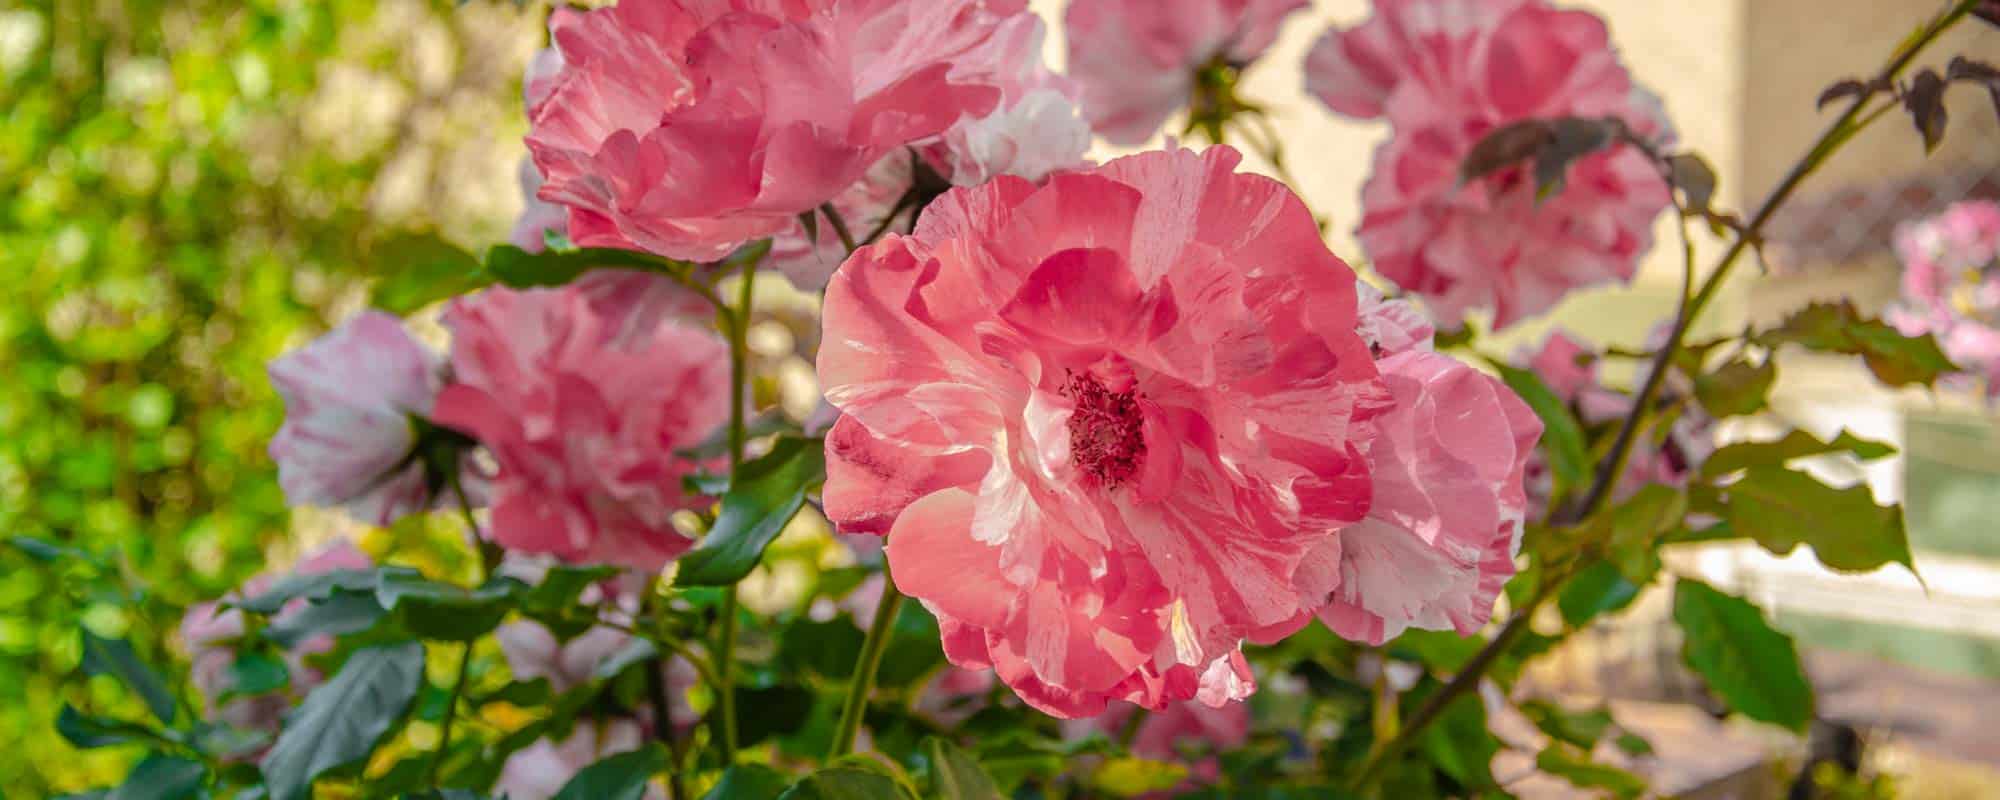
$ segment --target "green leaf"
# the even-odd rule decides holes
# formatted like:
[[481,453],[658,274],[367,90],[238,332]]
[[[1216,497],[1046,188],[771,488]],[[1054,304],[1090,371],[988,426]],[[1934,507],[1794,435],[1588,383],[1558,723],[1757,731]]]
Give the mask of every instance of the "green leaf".
[[590,270],[612,268],[656,272],[683,272],[693,269],[692,265],[636,251],[604,248],[588,248],[564,251],[546,250],[540,253],[530,253],[511,245],[496,245],[488,251],[485,262],[486,271],[503,284],[515,288],[527,288],[565,285]]
[[432,234],[405,234],[389,238],[370,248],[369,258],[372,262],[372,271],[381,276],[373,287],[372,305],[396,314],[407,314],[439,301],[480,288],[491,282],[474,255]]
[[59,712],[55,726],[58,734],[78,749],[91,749],[137,742],[174,743],[178,741],[173,734],[140,724],[86,714],[66,703]]
[[608,681],[615,678],[626,670],[635,665],[661,655],[658,646],[648,639],[634,636],[629,643],[616,653],[598,664],[593,671],[592,678],[599,681]]
[[1768,394],[1778,376],[1774,360],[1766,359],[1761,363],[1739,360],[1732,361],[1709,373],[1697,375],[1694,381],[1695,395],[1705,409],[1718,418],[1753,414],[1767,407]]
[[276,742],[259,764],[273,800],[301,800],[309,796],[312,782],[323,773],[365,761],[380,740],[401,721],[424,681],[424,647],[419,641],[365,648],[354,653],[331,680],[313,690],[289,716]]
[[850,677],[864,645],[864,633],[844,616],[821,622],[802,617],[788,625],[780,636],[779,662],[789,669],[809,672],[832,680],[843,681]]
[[1680,579],[1675,588],[1674,619],[1684,632],[1683,659],[1729,707],[1751,718],[1803,732],[1814,717],[1814,695],[1790,637],[1769,627],[1758,607],[1695,580]]
[[1778,327],[1758,334],[1755,338],[1758,343],[1772,348],[1790,343],[1814,350],[1860,356],[1878,379],[1891,386],[1915,384],[1932,385],[1940,376],[1958,370],[1930,335],[1908,336],[1877,319],[1864,318],[1848,301],[1812,304],[1794,314]]
[[844,766],[822,770],[806,777],[780,795],[778,800],[899,800],[909,797],[893,778],[870,770]]
[[720,780],[701,800],[773,800],[783,794],[790,782],[789,778],[776,770],[760,764],[737,764],[725,770]]
[[618,568],[607,566],[563,566],[552,567],[534,587],[521,594],[518,600],[519,612],[547,627],[559,640],[566,641],[597,625],[597,610],[578,601],[585,590],[618,574]]
[[67,560],[75,560],[93,564],[99,563],[95,557],[83,550],[58,544],[31,536],[17,535],[6,538],[5,543],[41,563],[57,563]]
[[1130,798],[1152,793],[1169,791],[1186,779],[1189,767],[1179,764],[1127,756],[1108,759],[1091,774],[1090,784],[1099,790],[1116,797]]
[[1654,748],[1645,738],[1630,732],[1623,732],[1614,740],[1614,744],[1621,752],[1634,757],[1645,756],[1654,754]]
[[200,762],[183,758],[153,754],[135,766],[121,785],[106,796],[106,800],[185,800],[201,797],[208,775],[208,768]]
[[81,668],[86,675],[108,675],[114,677],[143,700],[154,717],[164,723],[172,724],[175,717],[175,707],[173,695],[164,682],[154,671],[140,660],[131,644],[124,639],[104,639],[85,629],[81,629],[83,649]]
[[1429,727],[1419,735],[1420,747],[1437,768],[1466,787],[1483,787],[1494,784],[1489,765],[1499,749],[1498,741],[1488,732],[1486,711],[1475,693],[1455,698]]
[[1563,587],[1558,597],[1557,604],[1565,623],[1572,628],[1579,628],[1597,616],[1625,608],[1638,596],[1641,587],[1625,577],[1616,566],[1607,561],[1598,561],[1583,569]]
[[377,582],[376,569],[363,570],[338,570],[322,573],[289,575],[280,579],[267,590],[255,596],[235,603],[237,607],[249,612],[264,615],[275,615],[293,600],[302,598],[309,601],[324,600],[338,591],[372,591]]
[[1781,466],[1795,459],[1838,453],[1848,453],[1861,460],[1879,459],[1896,453],[1895,448],[1887,444],[1859,438],[1843,430],[1830,442],[1825,442],[1805,430],[1793,430],[1780,440],[1765,442],[1738,442],[1719,448],[1702,464],[1701,473],[1711,480],[1751,466]]
[[1465,636],[1452,632],[1409,628],[1386,644],[1390,652],[1405,660],[1416,661],[1438,672],[1453,672],[1468,663],[1484,646],[1484,642],[1479,636]]
[[929,796],[938,800],[1005,800],[991,777],[986,774],[974,757],[949,742],[932,736],[924,741],[923,748],[929,761],[932,775],[932,788]]
[[642,800],[653,776],[670,767],[670,754],[658,741],[649,741],[639,749],[607,757],[578,771],[555,796],[553,800]]
[[1614,721],[1608,710],[1601,708],[1578,712],[1569,710],[1550,701],[1530,700],[1520,704],[1519,710],[1543,732],[1556,740],[1569,743],[1587,751],[1596,745],[1613,726]]
[[1544,428],[1542,441],[1556,485],[1555,492],[1558,497],[1566,494],[1568,489],[1581,484],[1588,479],[1593,461],[1587,453],[1586,440],[1581,427],[1564,402],[1537,376],[1530,371],[1495,362],[1493,366],[1498,370],[1504,382],[1519,395],[1542,421]]
[[1624,798],[1638,797],[1646,791],[1647,786],[1644,780],[1624,770],[1592,761],[1587,754],[1561,744],[1556,744],[1542,750],[1535,761],[1541,771],[1564,779],[1581,789],[1602,789],[1617,797]]
[[775,736],[783,736],[796,733],[805,725],[813,711],[815,697],[812,692],[798,687],[782,685],[764,688],[737,688],[737,707],[739,711],[739,746],[748,747]]
[[312,601],[303,607],[277,617],[263,631],[263,635],[272,642],[288,649],[307,639],[323,635],[336,637],[370,629],[387,613],[379,604],[372,592],[339,590],[322,599]]
[[382,608],[399,612],[399,618],[407,629],[427,638],[451,641],[472,641],[493,630],[515,605],[515,597],[529,588],[519,580],[504,576],[492,578],[476,589],[468,589],[452,584],[426,579],[414,570],[403,568],[385,568],[379,572],[375,595]]
[[723,501],[716,522],[697,547],[680,558],[675,581],[677,585],[726,585],[736,583],[756,566],[765,550],[802,506],[808,489],[824,480],[824,452],[821,440],[781,436],[768,454],[742,465]]
[[264,694],[285,688],[290,682],[290,669],[282,660],[267,652],[239,652],[231,664],[229,694],[247,696]]
[[1725,518],[1736,533],[1750,536],[1771,552],[1785,556],[1801,543],[1811,546],[1816,557],[1824,566],[1841,571],[1867,571],[1893,562],[1915,570],[1908,544],[1901,507],[1879,507],[1866,484],[1840,489],[1827,486],[1807,474],[1769,465],[1749,467],[1739,480],[1724,487]]

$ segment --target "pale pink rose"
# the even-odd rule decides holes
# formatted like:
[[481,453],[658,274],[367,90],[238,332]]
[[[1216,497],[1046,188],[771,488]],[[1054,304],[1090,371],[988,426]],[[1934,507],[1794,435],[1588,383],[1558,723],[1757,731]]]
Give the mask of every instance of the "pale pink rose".
[[[1239,748],[1249,741],[1251,723],[1249,707],[1241,702],[1214,708],[1192,702],[1179,702],[1145,715],[1131,735],[1130,750],[1134,755],[1148,759],[1190,766],[1189,776],[1180,788],[1185,790],[1216,782],[1220,773],[1219,754]],[[1063,728],[1066,738],[1079,739],[1094,732],[1116,739],[1124,733],[1136,708],[1128,706],[1116,706],[1093,718],[1065,721]],[[1198,755],[1200,759],[1188,765],[1189,754]],[[1170,797],[1173,793],[1161,793],[1147,797]]]
[[288,502],[295,506],[341,507],[359,521],[379,525],[458,500],[448,492],[432,493],[423,461],[415,456],[416,428],[413,417],[429,417],[442,383],[441,358],[409,335],[396,316],[369,310],[303,347],[273,360],[268,367],[270,379],[287,406],[286,420],[268,447]]
[[1285,17],[1309,5],[1308,0],[1072,0],[1065,16],[1070,75],[1082,85],[1082,110],[1096,132],[1115,144],[1134,145],[1144,142],[1172,115],[1186,106],[1194,90],[1197,71],[1217,58],[1240,69],[1255,61],[1275,40]]
[[[615,719],[599,723],[586,718],[579,720],[569,737],[560,742],[543,739],[509,756],[493,789],[495,794],[513,800],[548,800],[556,795],[579,771],[607,757],[638,749],[645,742],[645,732],[635,720]],[[656,785],[649,785],[644,795],[647,800],[663,800],[666,794]]]
[[1524,469],[1543,427],[1531,410],[1500,381],[1446,355],[1418,350],[1391,355],[1377,363],[1396,400],[1395,410],[1373,421],[1380,435],[1367,446],[1368,464],[1376,487],[1368,518],[1319,546],[1301,573],[1301,585],[1313,585],[1312,572],[1332,571],[1338,578],[1318,618],[1342,637],[1377,645],[1411,627],[1471,634],[1486,626],[1501,587],[1513,573],[1525,514]]
[[1017,0],[631,0],[591,12],[560,8],[550,23],[564,62],[547,97],[532,108],[528,147],[547,180],[539,196],[570,207],[570,237],[579,246],[629,247],[696,261],[720,258],[742,243],[786,231],[799,213],[828,202],[894,149],[941,132],[962,115],[985,115],[1001,94],[970,63],[1010,21],[1027,13]]
[[1379,290],[1364,282],[1357,282],[1358,314],[1357,334],[1379,355],[1388,355],[1413,350],[1431,350],[1435,330],[1433,322],[1411,303],[1387,299]]
[[727,418],[727,359],[723,343],[707,330],[668,319],[614,343],[607,337],[626,322],[598,311],[583,291],[571,288],[518,291],[494,288],[453,302],[444,318],[453,335],[452,364],[455,382],[439,396],[435,419],[478,438],[497,462],[490,536],[509,550],[550,554],[566,561],[613,564],[645,571],[657,570],[693,544],[671,524],[674,512],[707,502],[684,491],[681,480],[697,466],[673,454],[698,443]]
[[[304,664],[305,656],[328,651],[333,645],[331,638],[322,636],[299,641],[285,657],[292,677],[288,691],[258,696],[236,697],[218,705],[217,701],[235,686],[232,669],[236,656],[233,644],[248,632],[244,612],[235,608],[223,609],[219,601],[196,604],[187,609],[179,625],[179,637],[191,660],[190,680],[204,699],[210,718],[242,730],[275,731],[292,703],[322,681],[322,675]],[[373,567],[372,560],[347,540],[339,540],[297,562],[290,574],[313,575],[343,570],[365,570]],[[249,580],[228,598],[238,600],[263,594],[280,576],[266,572]],[[301,598],[288,605],[273,618],[280,621],[298,613],[307,603]],[[245,758],[253,753],[234,754]]]
[[1028,703],[1061,717],[1094,716],[1116,697],[1155,708],[1199,695],[1212,705],[1243,697],[1255,687],[1238,645],[1248,633],[1310,611],[1290,585],[1292,572],[1315,545],[1365,517],[1370,493],[1361,426],[1388,401],[1356,326],[1353,273],[1326,249],[1304,204],[1275,180],[1236,173],[1236,150],[1148,152],[1037,184],[1011,176],[946,193],[928,208],[913,236],[892,236],[855,254],[829,284],[819,365],[827,400],[844,412],[829,434],[825,510],[842,532],[888,532],[887,556],[898,585],[938,615],[948,658],[968,670],[990,667]]
[[1379,149],[1364,193],[1359,239],[1378,272],[1423,299],[1435,314],[1454,321],[1473,308],[1492,308],[1496,328],[1542,312],[1576,288],[1628,281],[1651,242],[1652,221],[1671,201],[1656,167],[1635,148],[1619,145],[1574,162],[1562,192],[1539,200],[1529,165],[1514,165],[1467,185],[1460,185],[1460,163],[1485,134],[1511,123],[1537,118],[1618,116],[1640,135],[1660,140],[1670,135],[1655,98],[1635,86],[1617,57],[1602,21],[1587,12],[1555,9],[1540,0],[1381,0],[1375,17],[1353,28],[1331,30],[1307,57],[1308,88],[1337,112],[1360,117],[1387,116],[1396,135]]

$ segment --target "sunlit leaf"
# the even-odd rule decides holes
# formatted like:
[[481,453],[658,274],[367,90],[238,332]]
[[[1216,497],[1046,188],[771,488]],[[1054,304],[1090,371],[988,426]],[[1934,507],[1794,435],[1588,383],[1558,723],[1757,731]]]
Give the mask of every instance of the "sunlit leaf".
[[1771,628],[1758,607],[1695,580],[1683,579],[1676,583],[1673,615],[1684,634],[1683,659],[1730,708],[1749,717],[1803,732],[1814,716],[1814,695],[1790,637]]
[[276,742],[259,764],[273,800],[300,800],[310,796],[313,781],[324,773],[363,761],[374,751],[379,740],[402,720],[423,683],[424,647],[417,641],[357,650],[328,682],[314,689],[289,716]]
[[722,500],[722,506],[714,525],[695,549],[681,557],[674,582],[679,585],[729,585],[741,579],[757,565],[765,549],[803,505],[807,491],[824,480],[823,443],[817,439],[781,437],[766,455],[742,465]]
[[1726,516],[1734,532],[1749,536],[1774,554],[1787,555],[1799,544],[1809,544],[1820,562],[1831,569],[1854,572],[1871,570],[1893,562],[1915,570],[1900,506],[1879,506],[1866,484],[1840,489],[1827,486],[1811,476],[1777,466],[1763,465],[1747,468],[1740,479],[1724,488]]

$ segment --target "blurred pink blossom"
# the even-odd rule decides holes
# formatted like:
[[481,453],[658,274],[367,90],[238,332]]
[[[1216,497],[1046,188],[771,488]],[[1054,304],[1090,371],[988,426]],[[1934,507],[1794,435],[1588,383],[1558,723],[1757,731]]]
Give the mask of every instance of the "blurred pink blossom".
[[2000,204],[1983,200],[1958,202],[1935,216],[1906,223],[1896,231],[1895,246],[1903,265],[1902,300],[1885,311],[1885,317],[1907,335],[1932,334],[1945,353],[1965,371],[1960,378],[1982,377],[1988,396],[2000,396],[2000,341]]
[[1661,140],[1671,135],[1656,97],[1635,86],[1614,50],[1603,22],[1589,12],[1557,9],[1540,0],[1378,0],[1374,17],[1355,27],[1330,30],[1311,50],[1306,65],[1308,89],[1337,113],[1363,118],[1387,117],[1395,135],[1375,153],[1373,171],[1363,191],[1363,217],[1357,232],[1375,270],[1425,301],[1438,317],[1453,324],[1472,309],[1492,308],[1496,328],[1548,310],[1574,289],[1631,280],[1639,258],[1652,244],[1652,222],[1671,201],[1656,167],[1635,148],[1619,144],[1572,163],[1564,188],[1552,197],[1541,197],[1528,165],[1511,166],[1462,187],[1459,164],[1486,134],[1520,120],[1568,117],[1617,117],[1640,135]]
[[[217,701],[234,688],[235,642],[248,632],[243,610],[222,607],[222,600],[189,606],[179,625],[179,636],[190,657],[192,682],[205,701],[212,719],[243,730],[276,732],[284,714],[303,695],[322,681],[322,676],[303,662],[306,656],[329,651],[334,643],[329,636],[312,637],[296,643],[284,656],[291,675],[288,692],[234,698],[218,705]],[[374,566],[370,558],[343,538],[301,559],[289,574],[316,575],[342,570],[365,570]],[[248,581],[227,599],[251,598],[268,591],[280,576],[266,572]],[[307,601],[297,598],[272,618],[281,622],[302,610]]]
[[795,224],[795,216],[833,199],[886,155],[905,145],[941,133],[963,115],[985,115],[999,100],[998,76],[981,74],[991,43],[1027,14],[1020,0],[718,0],[631,0],[591,12],[559,7],[550,25],[562,62],[545,96],[531,108],[530,152],[546,180],[538,196],[570,208],[569,236],[579,246],[628,247],[696,261],[719,258],[746,241],[778,234]]
[[271,381],[286,405],[286,420],[268,447],[288,502],[295,506],[341,507],[361,522],[383,526],[403,516],[459,501],[443,492],[433,493],[422,459],[416,457],[417,418],[429,417],[443,381],[441,358],[410,336],[396,316],[369,310],[309,344],[273,360],[268,367]]
[[[607,757],[638,749],[645,742],[645,733],[639,723],[630,719],[616,719],[600,722],[582,718],[567,738],[559,742],[542,739],[509,756],[493,789],[495,794],[513,800],[548,800],[556,795],[577,772]],[[656,785],[649,785],[643,795],[646,800],[664,800],[666,794]]]
[[710,331],[668,318],[639,329],[594,305],[584,288],[520,290],[494,289],[452,302],[444,318],[453,335],[453,381],[438,398],[436,420],[475,436],[499,465],[493,480],[492,537],[509,550],[552,554],[566,561],[613,564],[644,571],[657,570],[693,545],[671,522],[674,512],[708,501],[685,492],[681,479],[697,466],[674,453],[698,443],[728,417],[725,345]]
[[1240,69],[1255,61],[1272,45],[1286,16],[1309,6],[1308,0],[1071,0],[1065,17],[1070,74],[1082,87],[1082,111],[1095,130],[1115,145],[1137,145],[1147,140],[1173,114],[1187,106],[1195,88],[1197,71],[1218,58]]

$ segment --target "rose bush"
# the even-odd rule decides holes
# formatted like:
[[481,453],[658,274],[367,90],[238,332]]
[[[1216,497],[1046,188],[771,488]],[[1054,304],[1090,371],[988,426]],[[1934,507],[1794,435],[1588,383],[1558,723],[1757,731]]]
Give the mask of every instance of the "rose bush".
[[[187,709],[122,639],[84,633],[84,671],[120,682],[152,717],[142,720],[68,707],[57,728],[77,746],[144,745],[150,753],[120,790],[294,799],[315,796],[711,798],[1483,796],[1498,791],[1487,715],[1524,700],[1542,730],[1536,766],[1586,789],[1643,792],[1642,779],[1590,758],[1612,721],[1578,730],[1517,683],[1521,665],[1662,579],[1660,550],[1688,542],[1741,538],[1850,571],[1913,564],[1898,509],[1793,468],[1803,456],[1881,457],[1887,448],[1849,435],[1716,445],[1713,421],[1763,410],[1781,346],[1857,355],[1886,383],[1932,385],[1970,351],[1938,315],[1985,317],[1985,286],[1949,287],[1944,279],[1993,262],[1991,215],[1967,209],[1904,236],[1913,258],[1902,330],[1841,304],[1815,305],[1768,329],[1698,342],[1689,331],[1797,178],[1744,216],[1710,207],[1714,177],[1619,59],[1601,19],[1539,0],[1378,0],[1368,21],[1325,34],[1302,65],[1310,91],[1338,114],[1390,122],[1355,223],[1375,284],[1337,257],[1292,186],[1264,108],[1236,90],[1303,1],[1071,2],[1067,76],[1041,60],[1045,23],[1019,0],[627,0],[591,11],[559,7],[523,88],[529,116],[522,219],[469,273],[393,285],[403,305],[439,304],[447,357],[387,313],[371,311],[270,365],[288,415],[271,448],[287,499],[389,530],[188,613],[182,637],[202,706]],[[1502,327],[1545,312],[1578,288],[1629,280],[1667,208],[1735,242],[1707,274],[1684,248],[1687,287],[1643,352],[1590,348],[1558,333],[1514,364],[1492,354],[1469,313]],[[1801,731],[1813,720],[1812,693],[1790,642],[1744,602],[1686,577],[1672,579],[1678,618],[1728,617],[1733,635],[1688,623],[1688,666],[1732,712]],[[1876,79],[1829,91],[1852,104],[1794,174],[1810,173],[1894,96],[1924,123],[1927,102],[1896,77],[1979,3],[1962,0],[1933,18]],[[1166,145],[1093,164],[1089,137],[1137,145],[1179,114],[1207,146]],[[1851,510],[1825,525],[1786,525],[1757,502],[1777,494],[1789,505]],[[1277,177],[1245,173],[1234,141],[1265,156]],[[1636,361],[1629,386],[1605,381],[1608,359]],[[417,547],[431,528],[446,531],[448,556]],[[1992,68],[1960,61],[1951,80],[1980,81]],[[1553,602],[1562,627],[1532,624]]]

